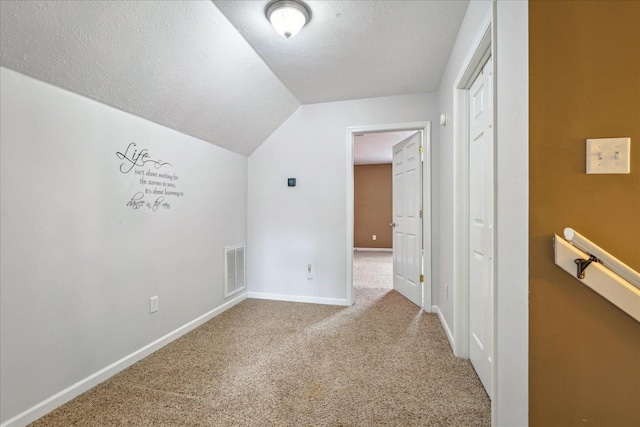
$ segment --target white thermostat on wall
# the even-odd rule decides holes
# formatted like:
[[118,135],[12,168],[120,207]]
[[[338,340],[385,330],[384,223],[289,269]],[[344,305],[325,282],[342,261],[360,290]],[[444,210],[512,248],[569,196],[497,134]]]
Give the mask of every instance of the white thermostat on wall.
[[586,139],[586,174],[630,174],[630,137],[624,137],[622,138],[612,138]]

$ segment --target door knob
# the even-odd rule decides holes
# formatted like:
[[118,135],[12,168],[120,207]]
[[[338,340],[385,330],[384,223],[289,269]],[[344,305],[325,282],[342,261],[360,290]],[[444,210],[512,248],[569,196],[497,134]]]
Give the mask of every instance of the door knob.
[[396,223],[394,222],[389,224],[389,225],[393,227],[396,227]]

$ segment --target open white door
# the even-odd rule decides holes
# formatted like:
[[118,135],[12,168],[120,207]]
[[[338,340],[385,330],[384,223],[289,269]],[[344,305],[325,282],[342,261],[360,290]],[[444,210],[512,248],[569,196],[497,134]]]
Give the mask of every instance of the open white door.
[[472,85],[469,93],[470,97],[469,122],[470,127],[469,168],[469,291],[469,353],[470,359],[490,398],[492,389],[493,309],[493,288],[494,260],[493,249],[494,187],[493,164],[493,116],[492,93],[492,62],[491,57]]
[[393,182],[393,286],[395,290],[420,307],[422,299],[422,284],[420,279],[422,272],[422,220],[420,215],[422,207],[422,155],[421,151],[422,132],[417,132],[416,134],[397,144],[393,148],[393,162],[392,166]]

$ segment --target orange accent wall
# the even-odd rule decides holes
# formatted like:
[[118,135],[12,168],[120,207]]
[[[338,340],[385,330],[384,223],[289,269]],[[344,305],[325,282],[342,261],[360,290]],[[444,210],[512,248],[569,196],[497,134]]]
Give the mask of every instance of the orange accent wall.
[[[553,261],[552,238],[554,232],[562,234],[564,227],[572,227],[635,269],[640,271],[640,1],[531,1],[529,6],[530,128],[530,313],[529,417],[531,426],[640,426],[640,324],[557,267]],[[585,175],[586,138],[631,137],[631,175]]]
[[[392,248],[392,229],[389,225],[392,221],[392,164],[379,164],[377,165],[360,165],[354,166],[354,247],[367,248]],[[377,238],[374,242],[371,236],[375,234]]]

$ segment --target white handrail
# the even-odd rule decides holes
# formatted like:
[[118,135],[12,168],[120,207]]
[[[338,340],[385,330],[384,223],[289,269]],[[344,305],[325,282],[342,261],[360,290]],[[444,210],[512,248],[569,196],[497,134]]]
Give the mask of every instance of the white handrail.
[[[588,252],[577,246],[575,236],[579,234],[574,232],[573,243],[555,234],[554,241],[554,260],[557,265],[582,283],[596,292],[640,323],[640,288],[612,269],[611,255],[597,247],[590,247]],[[630,269],[632,279],[639,274],[622,263],[619,263]],[[602,255],[608,262],[599,262]]]
[[571,228],[564,228],[564,235],[565,239],[578,248],[587,253],[598,258],[599,261],[611,270],[619,275],[627,281],[640,289],[640,274],[606,251]]

